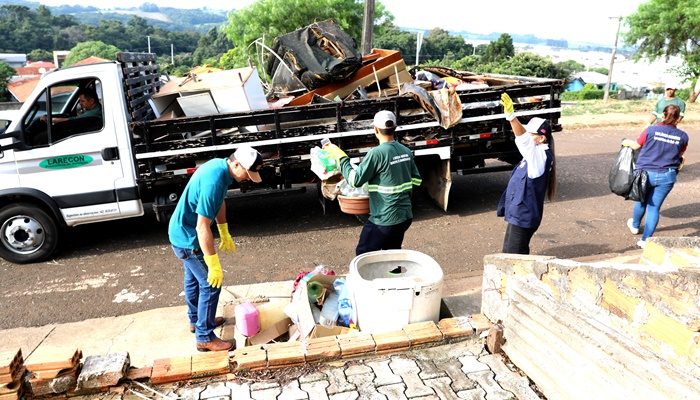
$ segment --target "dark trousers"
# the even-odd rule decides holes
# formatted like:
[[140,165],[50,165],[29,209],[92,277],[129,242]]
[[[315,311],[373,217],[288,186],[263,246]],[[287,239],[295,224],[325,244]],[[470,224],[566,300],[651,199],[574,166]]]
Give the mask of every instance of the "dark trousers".
[[506,230],[503,244],[502,253],[521,254],[529,254],[530,252],[529,244],[532,237],[537,230],[537,228],[524,228],[509,223]]
[[394,249],[401,249],[405,233],[412,223],[412,218],[401,223],[389,226],[380,226],[368,221],[364,224],[356,250],[356,255],[360,255],[372,251]]

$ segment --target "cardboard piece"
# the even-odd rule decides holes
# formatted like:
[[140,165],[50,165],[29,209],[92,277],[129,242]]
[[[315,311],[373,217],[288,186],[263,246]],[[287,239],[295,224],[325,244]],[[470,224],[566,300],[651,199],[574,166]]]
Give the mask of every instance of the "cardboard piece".
[[236,344],[236,348],[240,348],[248,346],[260,345],[269,343],[283,335],[289,331],[290,326],[292,326],[292,322],[290,318],[286,317],[285,318],[267,327],[254,336],[248,337],[244,336],[238,329],[235,329],[234,334],[234,339]]
[[296,334],[294,335],[290,334],[290,341],[296,340],[300,340],[301,336],[308,337],[320,337],[333,336],[350,332],[350,328],[339,326],[329,327],[316,323],[311,308],[307,287],[308,283],[313,281],[320,282],[328,291],[334,291],[333,282],[338,278],[345,277],[340,275],[332,275],[317,274],[309,276],[309,274],[300,280],[297,290],[294,293],[292,301],[285,309],[285,313],[295,322]]

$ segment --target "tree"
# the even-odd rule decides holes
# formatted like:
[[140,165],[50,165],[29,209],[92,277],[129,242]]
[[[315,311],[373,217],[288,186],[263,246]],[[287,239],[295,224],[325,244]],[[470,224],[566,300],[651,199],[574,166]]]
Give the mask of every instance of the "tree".
[[683,66],[675,71],[681,74],[685,82],[690,82],[689,102],[695,102],[700,92],[694,90],[700,76],[700,13],[700,0],[651,0],[639,5],[636,13],[632,14],[625,19],[625,23],[629,28],[628,32],[622,33],[623,42],[629,46],[636,46],[638,50],[634,59],[646,58],[651,61],[672,56],[679,56],[683,61]]
[[473,53],[474,49],[471,44],[466,44],[464,40],[461,36],[451,36],[448,31],[440,28],[435,28],[430,30],[428,35],[424,40],[421,50],[421,58],[425,60],[432,60],[436,63],[441,64],[445,61],[453,61],[464,57]]
[[7,88],[7,84],[9,81],[16,73],[15,69],[11,67],[8,63],[4,61],[0,61],[0,101],[9,101],[11,96]]
[[375,49],[376,48],[391,50],[395,50],[400,52],[404,61],[408,65],[415,65],[416,43],[416,32],[401,31],[397,26],[387,23],[383,33],[375,36],[373,41]]
[[120,51],[118,48],[112,45],[108,45],[99,41],[89,41],[87,42],[81,43],[72,48],[64,61],[63,66],[69,66],[77,62],[92,56],[94,56],[110,60],[116,60],[116,53]]
[[487,63],[497,63],[506,61],[515,55],[515,51],[511,37],[509,34],[503,33],[496,41],[492,41],[488,44],[484,54],[482,57],[482,62]]
[[[258,0],[239,10],[232,11],[229,15],[228,24],[223,28],[233,45],[244,50],[233,53],[236,57],[227,56],[227,61],[233,61],[236,66],[241,67],[247,64],[247,59],[250,54],[246,49],[255,40],[263,38],[266,45],[270,46],[275,37],[292,32],[318,21],[333,19],[339,27],[358,42],[361,37],[364,11],[364,0]],[[393,20],[393,15],[387,12],[382,4],[378,2],[375,5],[375,33],[380,29],[384,20]]]
[[28,55],[28,59],[32,61],[32,62],[43,61],[53,62],[53,55],[51,52],[41,49],[36,49],[31,51]]
[[209,59],[214,59],[218,60],[221,56],[233,47],[233,45],[226,35],[222,30],[213,27],[208,33],[200,38],[197,44],[197,48],[194,52],[193,58],[195,65],[202,65],[202,61]]

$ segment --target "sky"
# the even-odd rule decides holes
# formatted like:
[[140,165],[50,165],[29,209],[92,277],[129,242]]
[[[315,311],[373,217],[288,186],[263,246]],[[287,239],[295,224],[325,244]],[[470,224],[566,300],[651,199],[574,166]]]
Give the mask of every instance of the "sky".
[[[395,17],[395,24],[403,27],[429,29],[437,27],[448,30],[466,31],[474,33],[487,34],[493,32],[515,34],[532,34],[540,38],[557,39],[564,39],[570,42],[585,42],[613,46],[618,26],[617,17],[629,15],[637,11],[639,5],[648,0],[588,0],[584,2],[571,0],[539,0],[535,2],[528,2],[520,0],[497,0],[492,3],[483,1],[433,0],[429,1],[405,0],[379,0]],[[148,2],[164,7],[186,8],[237,9],[250,4],[255,0],[196,0],[148,0]],[[41,0],[41,4],[52,6],[65,4],[72,5],[95,5],[94,0]],[[119,0],[118,7],[137,7],[147,1],[143,0]],[[109,4],[104,7],[115,7]]]

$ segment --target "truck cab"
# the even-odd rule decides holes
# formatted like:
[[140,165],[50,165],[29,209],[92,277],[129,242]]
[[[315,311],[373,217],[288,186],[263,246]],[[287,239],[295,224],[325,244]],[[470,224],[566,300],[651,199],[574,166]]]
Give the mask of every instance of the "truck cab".
[[[143,206],[139,198],[131,152],[126,107],[123,94],[121,70],[117,63],[101,63],[55,70],[44,75],[29,98],[16,114],[17,118],[0,137],[0,201],[0,256],[9,261],[19,263],[34,262],[45,258],[55,250],[61,228],[86,223],[143,215]],[[81,91],[92,91],[97,94],[100,110],[86,114],[80,105]]]

